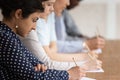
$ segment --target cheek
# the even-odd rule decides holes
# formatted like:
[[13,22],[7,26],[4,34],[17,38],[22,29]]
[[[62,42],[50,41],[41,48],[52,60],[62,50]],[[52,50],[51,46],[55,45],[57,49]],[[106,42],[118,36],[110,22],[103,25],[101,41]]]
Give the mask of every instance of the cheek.
[[33,26],[33,23],[29,20],[22,20],[20,21],[19,21],[18,25],[19,27],[17,31],[17,32],[19,35],[24,37],[25,36],[30,32]]
[[26,27],[28,26],[25,27],[20,30],[19,29],[19,34],[22,34],[20,35],[24,37],[28,35],[31,30],[31,27]]
[[28,26],[27,24],[25,29],[26,33],[29,33],[27,32],[31,31],[31,29],[36,25],[32,24],[28,24]]
[[33,24],[29,25],[29,26],[28,30],[29,28],[28,32],[32,31],[30,30],[35,30],[36,28],[36,23],[31,23]]
[[30,29],[31,29],[29,24],[25,23],[27,24],[23,24],[20,26],[22,26],[19,30],[19,34],[23,35],[27,35],[29,33]]
[[44,11],[48,13],[50,9],[48,8]]

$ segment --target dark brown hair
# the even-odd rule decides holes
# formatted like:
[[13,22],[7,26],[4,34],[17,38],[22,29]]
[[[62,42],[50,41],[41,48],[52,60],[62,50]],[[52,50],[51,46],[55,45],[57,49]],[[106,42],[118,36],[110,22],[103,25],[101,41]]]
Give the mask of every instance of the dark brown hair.
[[78,2],[83,0],[70,0],[70,4],[71,5],[67,6],[68,11],[69,10],[75,7],[80,3]]
[[2,15],[6,18],[9,19],[11,18],[11,13],[16,11],[17,9],[21,9],[22,10],[22,14],[23,18],[27,18],[30,14],[36,12],[36,11],[40,11],[43,12],[44,10],[44,8],[42,6],[42,0],[0,0],[0,7],[2,11]]

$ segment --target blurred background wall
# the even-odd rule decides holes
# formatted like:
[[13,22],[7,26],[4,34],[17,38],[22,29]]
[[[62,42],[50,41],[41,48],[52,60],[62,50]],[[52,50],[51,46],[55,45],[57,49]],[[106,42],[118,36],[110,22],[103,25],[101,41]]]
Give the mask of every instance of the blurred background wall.
[[96,28],[99,28],[99,31],[100,35],[101,35],[108,39],[120,39],[120,34],[119,36],[120,32],[120,0],[83,0],[77,7],[69,11],[70,13],[73,17],[76,22],[76,23],[79,27],[79,28],[83,34],[87,35],[91,37],[96,35]]
[[[120,34],[119,36],[120,32],[120,0],[83,0],[80,4],[80,5],[73,9],[69,11],[70,13],[73,17],[76,22],[76,23],[79,27],[79,30],[84,34],[89,36],[90,37],[95,36],[96,34],[96,28],[100,29],[99,30],[100,35],[104,36],[107,39],[120,39]],[[2,20],[2,16],[0,13],[0,20]]]

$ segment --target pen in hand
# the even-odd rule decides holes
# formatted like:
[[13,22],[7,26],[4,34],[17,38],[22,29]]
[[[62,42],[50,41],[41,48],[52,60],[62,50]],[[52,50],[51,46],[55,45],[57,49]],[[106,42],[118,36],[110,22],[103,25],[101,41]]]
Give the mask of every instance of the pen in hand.
[[74,58],[72,58],[76,66],[78,66]]

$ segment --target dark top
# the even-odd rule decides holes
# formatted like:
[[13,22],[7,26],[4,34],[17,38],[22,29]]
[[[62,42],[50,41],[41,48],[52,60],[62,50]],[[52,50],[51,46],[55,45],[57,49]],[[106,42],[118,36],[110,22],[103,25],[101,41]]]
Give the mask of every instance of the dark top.
[[17,35],[6,25],[0,22],[0,80],[68,80],[68,73],[65,71],[51,70],[49,69],[44,72],[40,71],[36,72],[34,68],[38,63],[42,64],[42,62],[37,60],[28,49],[27,50],[21,42]]
[[65,29],[66,27],[66,34],[67,32],[68,36],[75,37],[84,37],[82,33],[79,31],[78,27],[75,23],[75,22],[72,17],[67,10],[64,10],[62,14],[64,19]]

